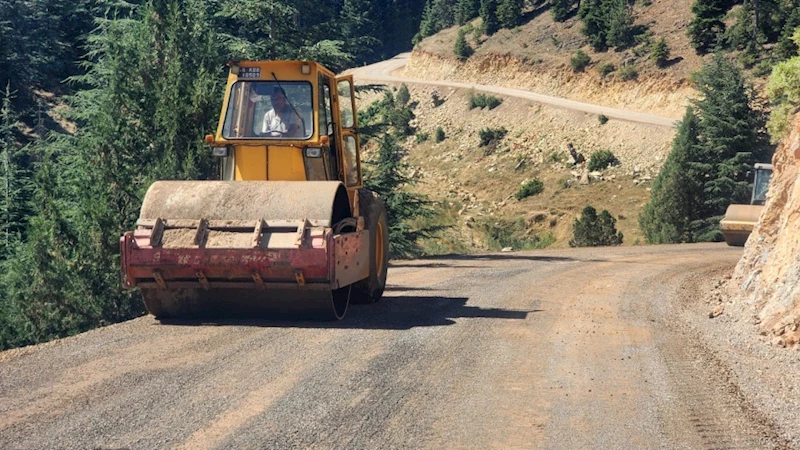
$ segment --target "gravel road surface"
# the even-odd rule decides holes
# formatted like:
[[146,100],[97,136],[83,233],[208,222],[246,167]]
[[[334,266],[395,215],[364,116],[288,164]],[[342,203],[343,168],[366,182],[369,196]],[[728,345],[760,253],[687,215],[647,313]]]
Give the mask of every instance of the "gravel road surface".
[[721,245],[666,246],[518,252],[394,262],[389,273],[389,287],[381,304],[352,306],[345,320],[337,323],[256,321],[160,323],[148,316],[46,344],[0,353],[0,449],[310,448],[542,448],[546,449],[747,448],[783,448],[779,429],[747,403],[721,367],[722,361],[708,357],[700,341],[681,332],[674,310],[684,311],[686,280],[712,268],[733,267],[742,251]]
[[397,72],[407,64],[411,53],[401,53],[394,58],[370,65],[352,69],[346,72],[353,75],[356,81],[386,83],[390,82],[422,84],[436,86],[470,89],[501,95],[521,98],[556,107],[594,114],[602,114],[610,118],[632,122],[659,126],[673,129],[677,123],[675,119],[643,113],[608,107],[550,96],[520,89],[507,88],[489,85],[467,83],[444,80],[422,80],[405,77]]

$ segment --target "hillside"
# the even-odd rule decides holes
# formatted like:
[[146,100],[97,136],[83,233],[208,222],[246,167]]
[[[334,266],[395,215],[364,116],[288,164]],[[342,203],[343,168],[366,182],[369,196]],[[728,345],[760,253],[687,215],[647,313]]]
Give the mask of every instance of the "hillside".
[[[622,51],[594,52],[581,32],[582,22],[574,15],[562,23],[554,22],[546,2],[527,14],[527,22],[511,30],[503,29],[490,36],[475,36],[479,33],[468,33],[468,40],[476,53],[462,63],[454,56],[453,45],[460,27],[451,27],[421,41],[415,48],[405,74],[410,77],[428,79],[448,79],[529,89],[541,93],[610,106],[679,118],[693,92],[688,80],[690,74],[702,66],[703,60],[691,46],[686,30],[692,17],[690,0],[656,0],[646,7],[637,2],[633,9],[634,26],[642,31],[633,47]],[[672,55],[665,68],[658,68],[649,57],[651,43],[663,36],[666,40]],[[584,72],[574,73],[569,60],[579,48],[593,59]],[[626,66],[634,68],[638,75],[635,80],[622,80],[619,69]],[[617,69],[604,77],[597,71],[600,65],[611,63]],[[472,28],[479,27],[481,19],[472,22]]]

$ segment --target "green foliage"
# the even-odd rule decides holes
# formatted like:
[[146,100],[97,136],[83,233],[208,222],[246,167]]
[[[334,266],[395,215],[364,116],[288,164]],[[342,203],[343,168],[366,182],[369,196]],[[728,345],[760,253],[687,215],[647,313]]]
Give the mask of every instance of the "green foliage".
[[717,45],[719,37],[725,32],[726,27],[723,21],[726,13],[730,5],[728,0],[695,0],[691,9],[694,17],[690,23],[687,31],[693,46],[697,49],[698,53],[704,53],[713,48]]
[[625,65],[618,71],[617,75],[621,80],[625,81],[629,81],[634,80],[638,78],[638,71],[635,66],[631,65]]
[[625,48],[631,45],[634,36],[633,29],[633,18],[631,9],[628,4],[627,0],[607,0],[604,5],[606,9],[606,18],[607,30],[605,42],[607,46],[620,49]]
[[557,22],[562,22],[566,20],[569,16],[577,2],[574,0],[549,0],[550,7],[550,11],[554,20]]
[[607,76],[611,73],[616,70],[615,64],[608,62],[599,65],[597,68],[598,73],[603,77]]
[[510,29],[520,25],[522,16],[523,0],[500,0],[497,9],[497,17],[501,28]]
[[659,68],[664,68],[670,57],[670,50],[667,43],[665,38],[663,37],[657,41],[653,44],[651,52],[650,57],[655,63]]
[[720,54],[716,54],[694,78],[694,83],[700,94],[699,99],[693,102],[694,109],[688,109],[673,143],[673,148],[651,191],[651,199],[638,220],[647,240],[652,243],[679,242],[719,241],[722,237],[718,229],[719,222],[730,202],[747,203],[751,189],[746,174],[752,171],[754,162],[769,160],[773,149],[766,144],[763,115],[751,107],[752,96],[740,69]]
[[469,109],[479,108],[483,109],[484,108],[491,110],[503,103],[503,99],[493,95],[488,95],[481,93],[475,94],[470,92],[470,97],[468,101],[468,105]]
[[654,244],[688,242],[696,242],[705,232],[701,231],[704,218],[710,213],[704,203],[703,190],[703,181],[710,172],[710,165],[703,162],[703,152],[699,138],[700,122],[693,109],[689,107],[680,123],[669,154],[661,170],[653,183],[650,199],[639,216],[639,225],[648,243]]
[[454,52],[457,57],[462,60],[468,59],[474,52],[471,46],[467,43],[465,35],[466,35],[466,29],[460,29],[456,40],[454,44]]
[[570,64],[574,72],[583,72],[587,66],[591,63],[591,57],[582,50],[580,49],[576,51],[575,55],[570,58]]
[[391,258],[405,258],[417,256],[422,252],[418,240],[430,237],[441,230],[440,226],[431,225],[420,228],[413,226],[412,222],[416,219],[434,216],[435,212],[431,207],[430,201],[426,197],[411,190],[415,180],[407,176],[408,166],[404,161],[406,151],[391,134],[385,133],[379,140],[375,160],[365,161],[365,187],[378,193],[385,203],[387,210]]
[[607,35],[607,18],[603,6],[603,0],[582,0],[580,4],[578,15],[583,23],[582,31],[595,51],[603,51],[607,49],[606,39]]
[[[766,90],[772,106],[768,127],[772,142],[776,143],[785,136],[793,113],[800,104],[800,54],[775,66],[769,79]],[[800,28],[794,33],[794,40],[800,47]]]
[[495,144],[502,140],[506,136],[507,132],[506,128],[500,127],[502,128],[484,128],[479,130],[480,146],[487,146],[491,144]]
[[430,136],[431,135],[427,132],[422,131],[418,131],[415,136],[415,143],[420,144],[429,140]]
[[455,5],[453,0],[427,0],[420,25],[419,33],[421,37],[426,37],[431,36],[441,30],[455,24]]
[[408,87],[405,83],[402,83],[395,96],[397,102],[399,106],[403,107],[407,106],[410,100],[410,93]]
[[605,125],[609,120],[610,119],[606,116],[602,114],[601,114],[599,115],[598,116],[598,121],[601,125]]
[[619,161],[615,155],[609,150],[599,150],[591,155],[588,164],[588,170],[593,171],[601,171],[606,169],[610,166],[614,166],[619,164]]
[[434,141],[437,143],[441,142],[446,138],[445,133],[442,127],[441,126],[437,126],[436,130],[435,128]]
[[623,234],[617,231],[615,225],[617,220],[606,210],[602,210],[599,216],[593,206],[586,206],[582,212],[581,217],[573,222],[573,237],[569,242],[570,247],[616,246],[623,243]]
[[537,195],[543,192],[544,187],[542,181],[536,178],[535,178],[522,185],[519,189],[515,194],[515,197],[518,201],[531,196]]
[[509,247],[515,250],[533,250],[546,248],[556,242],[555,236],[550,232],[539,235],[531,233],[525,220],[523,219],[508,221],[494,219],[476,222],[475,229],[484,235],[488,246],[490,250],[498,251]]
[[481,0],[480,11],[479,9],[480,16],[483,22],[483,32],[487,35],[491,36],[499,30],[500,24],[497,15],[497,0]]
[[32,195],[32,187],[30,181],[30,172],[27,168],[30,164],[27,148],[22,148],[18,143],[17,137],[19,132],[17,116],[11,105],[15,95],[10,91],[10,82],[2,94],[0,105],[0,263],[10,257],[17,243],[24,240],[27,219],[31,212],[30,200]]
[[458,0],[455,12],[455,20],[458,25],[462,25],[466,24],[474,18],[478,17],[481,3],[480,0]]

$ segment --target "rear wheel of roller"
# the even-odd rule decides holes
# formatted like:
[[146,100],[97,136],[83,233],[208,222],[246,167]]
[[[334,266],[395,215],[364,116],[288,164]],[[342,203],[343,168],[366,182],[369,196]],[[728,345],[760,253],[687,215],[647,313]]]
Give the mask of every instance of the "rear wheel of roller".
[[362,304],[378,302],[382,296],[386,283],[388,264],[389,240],[387,214],[383,201],[373,192],[362,188],[359,192],[359,206],[361,215],[365,218],[367,230],[369,234],[370,250],[369,258],[370,262],[370,272],[367,278],[354,284],[350,302]]

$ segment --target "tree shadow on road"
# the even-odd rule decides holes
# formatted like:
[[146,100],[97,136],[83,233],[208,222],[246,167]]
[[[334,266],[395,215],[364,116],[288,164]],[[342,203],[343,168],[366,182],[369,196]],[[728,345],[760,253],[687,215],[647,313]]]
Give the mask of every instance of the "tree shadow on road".
[[[495,253],[491,254],[480,254],[470,255],[454,254],[431,256],[421,259],[419,263],[401,260],[390,262],[390,267],[395,268],[405,267],[414,268],[414,267],[423,268],[456,267],[452,264],[449,264],[445,261],[521,261],[544,262],[604,262],[608,260],[604,259],[590,258],[580,258],[559,256],[539,255],[528,255],[509,253]],[[486,268],[481,266],[466,266],[458,265],[459,268]]]
[[485,308],[467,305],[468,297],[420,296],[397,296],[387,295],[379,303],[368,305],[351,305],[345,318],[340,321],[314,321],[297,315],[275,314],[273,320],[263,319],[229,318],[221,319],[163,319],[161,325],[180,326],[245,326],[277,328],[367,329],[407,330],[416,327],[448,326],[456,324],[458,319],[476,319],[474,318],[524,320],[531,314],[543,310],[516,310],[497,308]]

